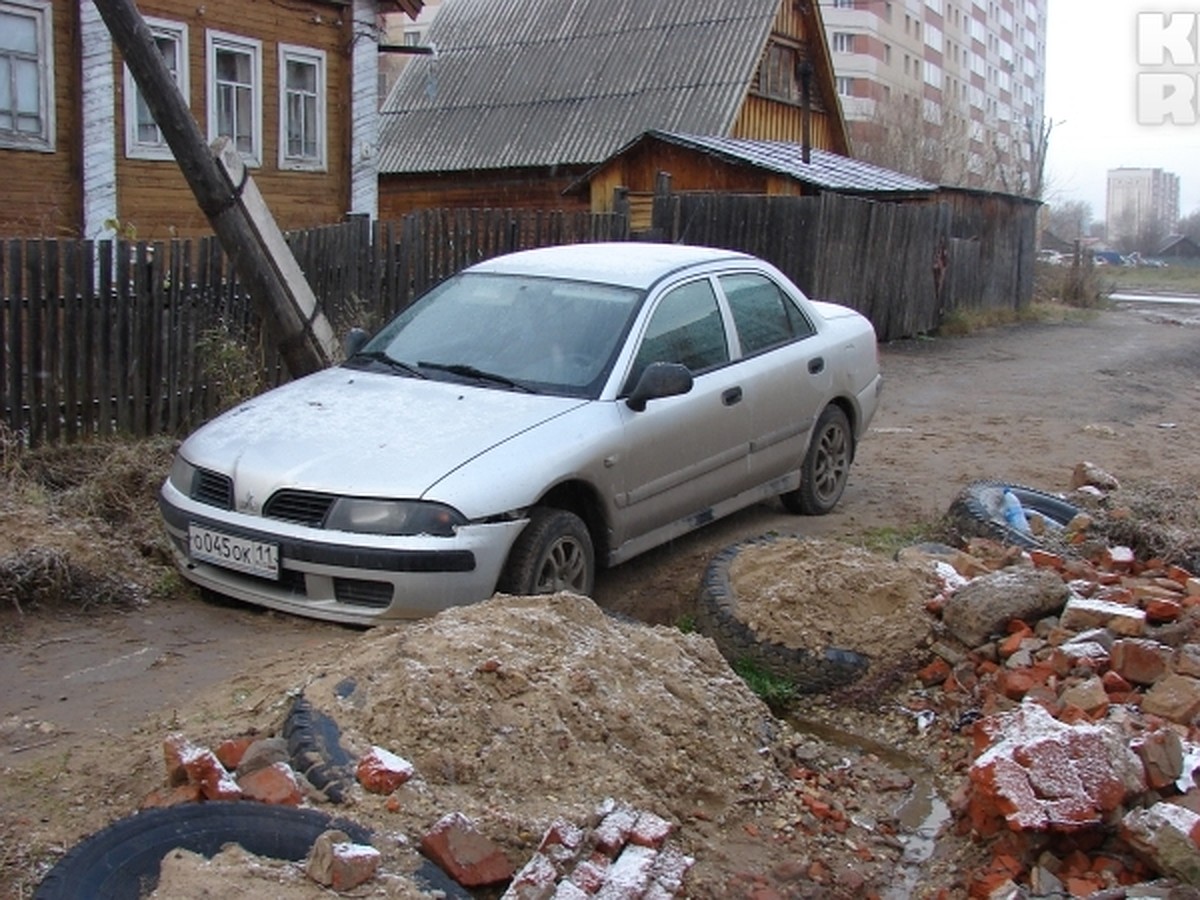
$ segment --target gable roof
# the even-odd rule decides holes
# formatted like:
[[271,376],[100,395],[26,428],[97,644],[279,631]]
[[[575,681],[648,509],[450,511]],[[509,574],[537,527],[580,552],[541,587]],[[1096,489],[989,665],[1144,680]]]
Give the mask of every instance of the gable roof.
[[1200,244],[1187,235],[1181,234],[1172,234],[1162,241],[1157,251],[1158,255],[1200,256]]
[[437,54],[407,64],[382,109],[379,172],[386,174],[596,164],[649,127],[692,133],[729,134],[746,96],[779,8],[780,0],[510,0],[448,0],[435,20],[428,37]]
[[[802,145],[791,142],[671,133],[652,129],[619,150],[616,155],[623,153],[648,139],[655,139],[711,155],[733,163],[747,165],[780,174],[825,190],[841,193],[897,193],[912,194],[931,193],[939,190],[937,185],[891,170],[818,148],[810,148],[808,163],[804,162]],[[602,166],[597,166],[583,176],[567,190],[572,190],[587,182]]]

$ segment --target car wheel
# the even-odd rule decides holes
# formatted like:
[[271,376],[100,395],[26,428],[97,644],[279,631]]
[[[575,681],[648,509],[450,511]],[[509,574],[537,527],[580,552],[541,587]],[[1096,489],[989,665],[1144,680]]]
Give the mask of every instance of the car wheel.
[[798,489],[782,495],[781,500],[790,512],[807,515],[824,515],[833,510],[844,492],[853,455],[853,438],[847,416],[838,406],[829,405],[822,412],[818,420],[801,469],[801,483]]
[[581,519],[570,511],[536,506],[530,516],[530,521],[513,546],[505,572],[501,579],[499,591],[516,595],[533,595],[569,591],[587,596],[593,592],[595,571],[594,552],[589,532]]

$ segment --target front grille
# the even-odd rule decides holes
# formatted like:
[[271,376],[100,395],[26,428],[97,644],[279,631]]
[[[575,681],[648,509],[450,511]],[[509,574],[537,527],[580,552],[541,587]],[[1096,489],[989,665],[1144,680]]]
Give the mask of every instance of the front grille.
[[227,510],[233,509],[233,487],[232,480],[227,476],[199,468],[196,472],[192,488],[192,499],[204,504]]
[[350,605],[362,606],[379,609],[386,609],[392,602],[394,590],[392,583],[356,579],[334,578],[335,596],[338,602]]
[[313,527],[321,527],[327,513],[335,498],[329,495],[301,491],[283,490],[272,496],[265,505],[263,512],[264,517],[276,519]]

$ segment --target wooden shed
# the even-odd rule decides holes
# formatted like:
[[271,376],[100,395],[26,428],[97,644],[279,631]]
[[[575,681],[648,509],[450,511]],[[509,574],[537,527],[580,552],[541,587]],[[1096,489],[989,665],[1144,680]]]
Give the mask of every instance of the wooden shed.
[[806,148],[803,143],[681,134],[648,130],[582,176],[567,189],[568,196],[586,196],[593,212],[610,212],[618,195],[629,203],[632,231],[648,228],[654,192],[662,189],[663,176],[669,176],[670,190],[682,193],[700,191],[771,196],[814,196],[827,192],[879,200],[928,199],[939,190],[934,184],[820,148]]
[[646,3],[639,0],[516,0],[500,5],[488,0],[455,0],[442,8],[428,36],[437,54],[409,62],[384,105],[380,146],[380,216],[393,219],[420,207],[498,206],[587,209],[587,195],[562,193],[580,177],[648,129],[800,143],[807,132],[811,146],[847,156],[850,149],[819,8],[812,0],[698,0]]

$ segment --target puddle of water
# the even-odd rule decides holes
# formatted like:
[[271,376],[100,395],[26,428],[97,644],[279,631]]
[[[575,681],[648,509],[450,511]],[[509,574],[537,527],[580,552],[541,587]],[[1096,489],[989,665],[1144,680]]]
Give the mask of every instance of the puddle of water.
[[897,873],[897,881],[881,894],[883,900],[907,900],[912,894],[919,880],[921,867],[933,854],[938,833],[951,817],[949,807],[936,790],[931,772],[921,761],[892,747],[849,733],[828,725],[797,718],[789,718],[790,724],[799,732],[848,750],[871,754],[885,764],[902,772],[912,780],[913,786],[893,812],[901,829],[897,836],[904,846],[900,869]]

